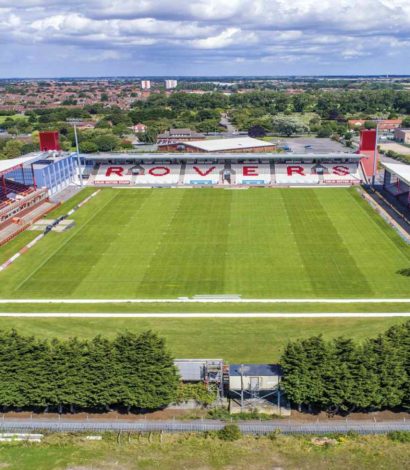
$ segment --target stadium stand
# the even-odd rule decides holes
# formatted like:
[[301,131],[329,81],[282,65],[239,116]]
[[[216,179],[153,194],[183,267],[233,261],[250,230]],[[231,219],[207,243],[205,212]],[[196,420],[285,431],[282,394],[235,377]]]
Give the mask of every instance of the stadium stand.
[[276,180],[277,184],[319,184],[319,175],[315,173],[312,169],[314,165],[310,164],[293,163],[291,164],[275,164],[275,168]]
[[264,163],[255,162],[243,163],[232,163],[228,162],[214,164],[206,162],[188,163],[145,163],[109,165],[101,163],[90,175],[88,184],[105,185],[148,185],[152,186],[163,185],[290,185],[346,184],[348,185],[360,183],[362,179],[358,162],[352,163]]
[[179,177],[181,169],[181,165],[176,164],[160,165],[137,164],[135,165],[101,165],[98,169],[97,174],[92,183],[99,185],[128,185],[132,184],[141,185],[173,185],[178,184]]
[[185,170],[184,180],[184,184],[189,185],[215,185],[221,183],[223,177],[224,165],[220,164],[209,164],[200,163],[196,164],[187,164]]
[[105,184],[109,185],[124,184],[128,185],[131,183],[132,175],[131,168],[135,165],[100,165],[93,181],[96,185]]
[[41,217],[56,205],[49,202],[48,193],[46,188],[37,189],[2,177],[0,187],[0,246],[7,242],[30,225],[34,221]]
[[271,184],[272,180],[271,176],[270,165],[268,164],[250,163],[248,164],[233,164],[232,168],[234,176],[234,181],[238,184],[249,185],[254,185],[259,184],[266,185]]
[[275,164],[276,182],[279,184],[309,184],[357,184],[361,182],[358,163],[338,164],[316,164],[296,163],[294,164]]
[[138,185],[142,184],[145,185],[174,185],[178,184],[180,172],[181,172],[181,165],[177,164],[157,165],[152,165],[140,164],[142,165],[134,166],[131,170],[134,179],[133,182]]
[[356,184],[360,183],[362,179],[360,175],[359,164],[347,164],[327,164],[321,165],[324,167],[323,176],[323,181],[328,184],[336,183],[335,184],[341,183],[344,184]]
[[8,206],[17,200],[23,198],[33,192],[34,188],[6,179],[5,178],[0,187],[0,209]]

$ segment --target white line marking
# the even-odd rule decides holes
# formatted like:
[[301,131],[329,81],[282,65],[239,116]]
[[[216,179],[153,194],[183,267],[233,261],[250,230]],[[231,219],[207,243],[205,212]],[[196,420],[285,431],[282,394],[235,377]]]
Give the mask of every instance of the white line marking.
[[282,299],[278,298],[270,299],[235,299],[237,298],[195,299],[188,298],[158,299],[155,298],[151,299],[0,299],[0,304],[43,304],[98,304],[115,303],[119,304],[130,303],[262,303],[305,303],[336,304],[338,303],[343,304],[362,303],[366,304],[381,303],[410,303],[410,298],[380,298],[336,299]]
[[248,319],[261,318],[286,318],[290,319],[305,318],[375,318],[398,317],[410,317],[410,312],[406,313],[389,312],[385,313],[346,313],[342,312],[334,313],[59,313],[13,313],[0,313],[0,317],[43,318],[155,318],[168,319],[177,318],[181,319],[196,318],[202,319],[213,318],[223,318],[236,319],[244,318]]

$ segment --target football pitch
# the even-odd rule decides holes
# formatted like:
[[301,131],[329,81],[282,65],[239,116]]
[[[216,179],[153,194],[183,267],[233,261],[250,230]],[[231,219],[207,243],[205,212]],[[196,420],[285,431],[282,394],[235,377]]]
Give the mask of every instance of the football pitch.
[[51,233],[0,274],[0,297],[5,298],[49,299],[53,298],[92,299],[175,298],[182,296],[236,294],[246,298],[410,298],[410,277],[400,274],[400,270],[410,268],[410,247],[379,217],[354,188],[225,190],[221,189],[157,189],[104,189],[73,216],[77,226],[64,234]]

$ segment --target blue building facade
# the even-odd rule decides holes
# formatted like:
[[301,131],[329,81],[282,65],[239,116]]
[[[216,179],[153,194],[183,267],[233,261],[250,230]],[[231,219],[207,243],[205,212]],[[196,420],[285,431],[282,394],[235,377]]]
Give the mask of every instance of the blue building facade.
[[78,181],[78,174],[79,174],[76,154],[64,154],[50,155],[46,153],[39,155],[37,160],[24,164],[22,167],[14,170],[7,175],[8,178],[23,184],[31,186],[44,187],[48,188],[50,196],[59,192],[72,183]]

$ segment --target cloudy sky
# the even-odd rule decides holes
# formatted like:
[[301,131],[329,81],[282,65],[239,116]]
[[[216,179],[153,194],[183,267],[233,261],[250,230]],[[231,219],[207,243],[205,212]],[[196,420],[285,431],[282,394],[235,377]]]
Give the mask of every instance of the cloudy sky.
[[34,77],[120,75],[266,75],[313,74],[410,74],[410,0],[13,0],[0,0],[0,77]]

